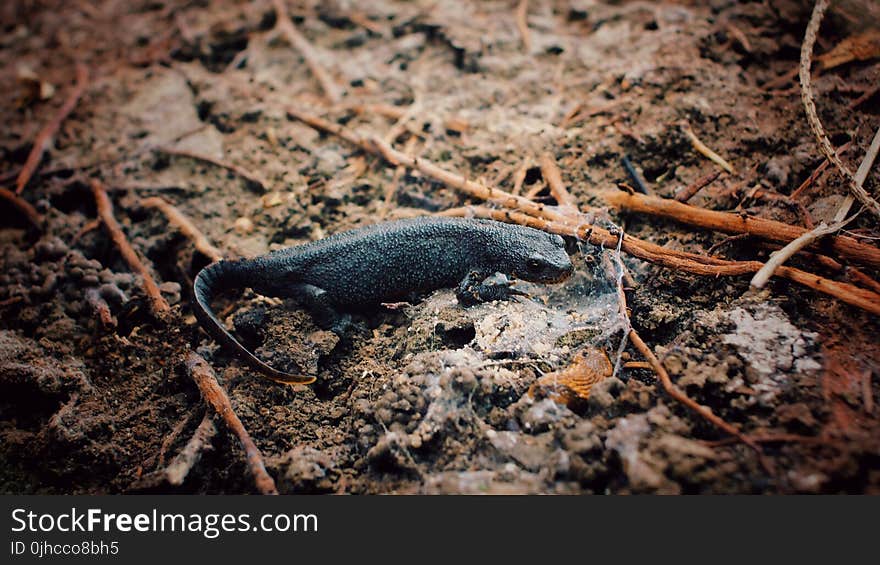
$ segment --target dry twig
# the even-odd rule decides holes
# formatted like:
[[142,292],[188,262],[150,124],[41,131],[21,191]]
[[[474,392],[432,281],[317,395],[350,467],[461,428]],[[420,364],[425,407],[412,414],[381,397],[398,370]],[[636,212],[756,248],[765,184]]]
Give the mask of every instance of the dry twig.
[[[850,220],[844,219],[853,202],[852,196],[848,196],[839,208],[833,223],[827,226],[824,222],[792,241],[780,250],[774,253],[761,270],[756,273],[750,283],[755,288],[763,288],[776,270],[794,254],[810,245],[814,242],[829,234],[836,232],[847,224]],[[859,187],[863,184],[880,148],[880,129],[879,127],[870,146],[856,173],[854,181]]]
[[752,53],[753,50],[750,42],[744,32],[742,32],[739,28],[729,22],[725,27],[730,35],[738,42],[747,53]]
[[524,197],[515,195],[468,179],[462,175],[445,170],[427,160],[413,157],[395,149],[378,137],[365,139],[348,129],[324,119],[289,107],[287,111],[288,116],[303,122],[318,130],[335,135],[369,153],[379,155],[394,166],[403,165],[416,170],[465,194],[510,208],[515,208],[532,215],[549,219],[565,224],[575,224],[579,221],[570,213],[565,213],[555,208],[533,202]]
[[[732,234],[746,233],[764,239],[781,243],[787,243],[799,237],[809,230],[777,221],[726,212],[713,211],[671,200],[617,191],[603,191],[598,194],[607,202],[618,209],[657,216],[675,220],[686,224]],[[825,244],[836,256],[876,268],[880,268],[880,249],[860,242],[856,239],[848,236],[830,236]]]
[[616,98],[604,103],[595,105],[588,107],[583,103],[579,103],[572,108],[563,118],[559,125],[559,127],[564,129],[573,125],[581,120],[601,114],[609,112],[617,107],[624,101],[624,97]]
[[696,135],[688,122],[682,121],[680,125],[682,130],[688,138],[695,150],[718,165],[727,172],[731,174],[735,173],[733,166],[727,161],[715,152],[706,146]]
[[68,97],[60,109],[39,133],[35,139],[34,144],[16,180],[16,194],[21,194],[37,168],[44,152],[48,147],[64,120],[73,110],[86,88],[89,76],[88,69],[83,63],[76,63],[76,82]]
[[813,229],[803,234],[790,242],[780,250],[773,253],[770,258],[753,277],[750,282],[751,286],[758,289],[763,288],[779,267],[783,264],[795,254],[823,237],[839,230],[846,223],[838,222],[828,225],[823,222]]
[[716,180],[722,173],[721,171],[715,171],[715,172],[702,176],[683,189],[676,193],[674,199],[680,202],[687,202],[701,190]]
[[531,50],[531,39],[527,21],[529,0],[520,0],[517,6],[515,14],[516,20],[516,24],[522,39],[523,47],[524,52],[529,53]]
[[274,481],[266,470],[262,455],[233,409],[231,402],[226,392],[216,379],[213,369],[202,357],[194,352],[189,352],[186,357],[186,365],[193,379],[199,388],[206,403],[210,406],[238,438],[243,448],[257,488],[263,494],[278,494]]
[[359,104],[349,107],[358,114],[376,114],[394,120],[398,120],[404,116],[407,112],[407,107],[388,104]]
[[95,198],[99,217],[129,267],[141,276],[145,291],[150,299],[153,312],[162,319],[170,312],[170,306],[162,295],[151,274],[129,242],[113,214],[113,206],[101,182],[93,178],[91,182],[92,191]]
[[0,198],[5,200],[22,213],[31,224],[39,230],[42,230],[44,217],[28,202],[8,189],[0,187]]
[[[792,200],[797,199],[803,191],[810,187],[821,175],[828,167],[832,163],[824,158],[822,162],[804,182],[789,195]],[[848,141],[836,150],[835,154],[839,157],[852,145],[852,141]]]
[[341,96],[338,88],[330,75],[319,62],[319,57],[313,46],[299,31],[292,22],[284,0],[273,0],[273,4],[276,14],[276,26],[293,46],[300,52],[311,72],[319,82],[326,97],[333,104],[339,102]]
[[211,448],[211,442],[217,431],[216,427],[209,414],[206,414],[193,435],[184,447],[165,468],[164,473],[169,484],[177,486],[181,485],[190,471],[200,459],[202,453]]
[[519,195],[522,189],[523,184],[527,175],[528,167],[528,161],[523,161],[520,167],[516,169],[514,173],[513,180],[514,181],[511,193],[515,195]]
[[202,154],[192,151],[168,147],[160,147],[156,149],[165,154],[183,157],[203,161],[228,170],[250,182],[259,186],[265,191],[269,189],[268,183],[257,175],[240,166]]
[[543,153],[539,159],[539,163],[543,178],[547,181],[551,194],[556,200],[560,207],[577,210],[577,203],[574,197],[570,193],[563,182],[559,168],[552,154],[548,153]]
[[856,180],[853,174],[837,155],[817,114],[811,83],[810,67],[811,69],[813,48],[824,14],[828,7],[828,0],[816,0],[810,20],[808,24],[801,50],[799,73],[802,100],[810,127],[819,144],[821,151],[830,162],[834,164],[848,182],[851,194],[869,210],[880,218],[880,206]]
[[141,206],[156,208],[160,210],[167,218],[170,224],[176,227],[188,238],[193,242],[195,248],[204,255],[214,261],[220,261],[223,257],[222,252],[211,243],[201,232],[179,209],[160,197],[150,197],[140,200]]
[[163,440],[156,458],[157,459],[156,468],[162,468],[165,464],[165,456],[168,450],[181,433],[194,414],[190,412],[180,419],[177,424],[173,427],[171,431]]
[[635,330],[631,329],[629,335],[630,339],[637,350],[645,357],[660,381],[665,391],[674,399],[697,413],[703,418],[750,447],[763,459],[760,447],[756,442],[716,415],[707,407],[700,404],[689,397],[673,383],[662,364]]

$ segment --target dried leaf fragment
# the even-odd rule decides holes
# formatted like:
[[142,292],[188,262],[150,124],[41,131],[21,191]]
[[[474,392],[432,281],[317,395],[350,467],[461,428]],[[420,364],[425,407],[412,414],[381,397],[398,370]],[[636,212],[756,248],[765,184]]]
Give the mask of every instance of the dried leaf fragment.
[[880,30],[874,29],[849,37],[843,40],[828,52],[815,58],[822,64],[822,68],[826,70],[854,61],[864,61],[880,57]]
[[568,406],[579,400],[585,400],[589,398],[592,387],[599,382],[611,376],[613,370],[613,366],[605,352],[600,349],[586,348],[575,355],[571,365],[562,370],[546,374],[530,387],[528,394],[533,397],[538,396],[546,396],[561,404]]

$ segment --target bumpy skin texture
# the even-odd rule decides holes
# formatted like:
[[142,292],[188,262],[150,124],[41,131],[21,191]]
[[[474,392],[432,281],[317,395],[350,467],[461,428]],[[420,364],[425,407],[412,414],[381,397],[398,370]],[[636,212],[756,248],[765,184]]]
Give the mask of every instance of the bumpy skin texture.
[[211,310],[211,298],[218,291],[248,287],[263,295],[277,297],[299,297],[309,305],[321,322],[332,322],[334,310],[353,310],[379,303],[411,298],[415,294],[458,285],[457,296],[463,304],[508,297],[519,293],[506,285],[487,285],[481,281],[497,272],[534,282],[559,282],[571,274],[572,266],[561,237],[527,227],[477,219],[423,217],[373,225],[337,234],[318,241],[277,251],[249,260],[221,261],[208,266],[197,275],[194,285],[194,310],[203,327],[219,342],[231,348],[252,367],[278,382],[302,384],[313,382],[315,378],[281,372],[260,361],[227,332]]

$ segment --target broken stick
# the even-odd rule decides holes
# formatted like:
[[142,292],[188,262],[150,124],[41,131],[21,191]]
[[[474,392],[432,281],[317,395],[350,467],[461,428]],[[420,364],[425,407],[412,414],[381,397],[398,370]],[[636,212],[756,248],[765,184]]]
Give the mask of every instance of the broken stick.
[[829,161],[834,164],[848,182],[851,194],[876,216],[880,217],[880,205],[855,179],[854,175],[837,155],[817,114],[811,83],[811,69],[813,48],[825,12],[829,4],[829,0],[816,0],[812,14],[806,30],[800,56],[799,77],[801,85],[801,96],[809,124],[822,152]]
[[[689,205],[673,200],[628,193],[620,191],[603,191],[598,194],[609,204],[621,210],[653,215],[678,221],[686,224],[732,234],[746,233],[764,239],[781,243],[787,243],[799,237],[808,231],[804,228],[772,220],[732,213],[715,211]],[[827,238],[826,244],[835,256],[880,269],[880,249],[847,236],[834,236]]]
[[240,166],[202,154],[186,150],[167,147],[160,147],[156,149],[165,154],[183,157],[203,161],[228,170],[250,182],[259,186],[264,190],[268,190],[268,183],[257,175]]
[[680,202],[687,202],[701,190],[716,180],[722,173],[722,171],[715,171],[696,180],[686,187],[675,194],[674,199]]
[[733,166],[726,160],[708,147],[698,138],[687,121],[683,121],[679,124],[682,130],[688,138],[695,150],[718,165],[727,172],[733,174],[735,173]]
[[575,199],[568,190],[562,180],[561,172],[552,154],[548,153],[543,153],[539,159],[539,163],[543,178],[547,181],[551,194],[556,200],[560,207],[568,207],[577,210],[577,203]]
[[522,40],[524,53],[529,53],[531,49],[531,39],[527,21],[529,1],[527,0],[520,0],[516,8],[515,14],[516,24]]
[[192,241],[196,249],[214,262],[221,260],[223,256],[222,252],[212,244],[190,220],[174,206],[160,197],[149,197],[141,200],[140,202],[142,206],[156,208],[160,210],[167,218],[170,224],[176,227],[187,237]]
[[276,25],[293,47],[299,51],[311,72],[319,82],[326,97],[333,104],[339,102],[341,96],[338,88],[330,75],[319,62],[319,58],[313,46],[299,31],[294,25],[289,14],[284,0],[273,0],[273,4],[276,14]]
[[22,213],[31,224],[39,230],[42,230],[42,227],[44,218],[31,204],[10,190],[0,187],[0,198],[5,200]]
[[16,193],[20,195],[36,170],[43,155],[66,117],[71,113],[85,90],[88,80],[88,69],[83,63],[76,63],[76,84],[60,109],[38,134],[25,163],[16,180]]
[[153,312],[160,318],[166,317],[170,311],[170,306],[163,296],[151,274],[129,242],[113,214],[113,206],[102,183],[95,178],[91,182],[92,191],[95,198],[99,217],[104,226],[129,267],[140,275],[146,292],[150,300]]
[[164,471],[167,480],[169,484],[177,486],[181,485],[190,471],[200,459],[203,452],[211,448],[211,442],[217,431],[216,427],[209,414],[207,413],[191,438],[180,452],[168,465]]
[[274,481],[267,471],[260,451],[234,411],[230,400],[226,392],[217,380],[212,368],[202,357],[194,352],[189,352],[186,357],[186,366],[202,394],[205,401],[215,412],[238,438],[245,452],[247,460],[257,488],[262,494],[271,495],[278,494]]

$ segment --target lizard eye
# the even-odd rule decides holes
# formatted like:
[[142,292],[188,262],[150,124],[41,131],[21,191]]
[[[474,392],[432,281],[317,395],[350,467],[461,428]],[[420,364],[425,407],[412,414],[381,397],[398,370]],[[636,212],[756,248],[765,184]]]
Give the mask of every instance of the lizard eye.
[[537,258],[528,258],[526,261],[526,266],[528,270],[533,272],[542,269],[542,261]]

